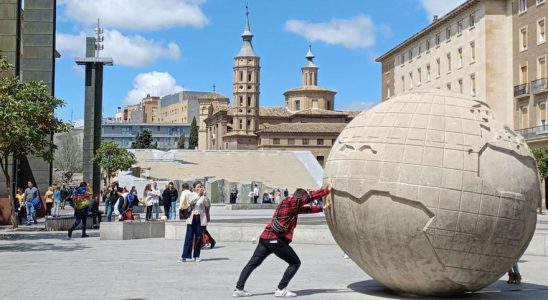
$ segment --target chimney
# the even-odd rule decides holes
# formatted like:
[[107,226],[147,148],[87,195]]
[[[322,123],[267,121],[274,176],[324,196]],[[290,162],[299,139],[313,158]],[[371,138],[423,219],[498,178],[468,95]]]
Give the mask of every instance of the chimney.
[[438,21],[438,15],[434,15],[433,18],[433,23],[437,21]]

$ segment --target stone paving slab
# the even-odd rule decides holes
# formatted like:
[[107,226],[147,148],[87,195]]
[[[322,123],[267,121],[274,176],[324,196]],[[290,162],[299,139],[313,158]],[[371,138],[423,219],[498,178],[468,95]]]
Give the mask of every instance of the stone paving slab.
[[[0,241],[0,299],[226,299],[231,299],[231,292],[240,271],[250,257],[255,247],[253,243],[220,243],[217,248],[204,250],[201,263],[176,263],[182,247],[181,241],[158,239],[115,241],[101,241],[97,230],[89,230],[91,237],[86,239],[77,238],[80,232],[75,232],[75,238],[67,241],[65,233],[39,232],[12,233],[13,238]],[[302,266],[289,287],[303,299],[405,299],[400,296],[391,293],[374,281],[349,259],[344,259],[342,251],[336,245],[311,245],[295,244],[294,248],[301,258]],[[508,285],[502,280],[478,292],[451,299],[548,299],[548,287],[546,283],[548,272],[548,257],[524,256],[520,267],[525,281],[521,286]],[[249,299],[273,299],[272,293],[284,270],[286,265],[275,257],[269,257],[249,279],[246,288],[256,295]],[[32,288],[29,288],[29,277],[38,278],[32,281]]]

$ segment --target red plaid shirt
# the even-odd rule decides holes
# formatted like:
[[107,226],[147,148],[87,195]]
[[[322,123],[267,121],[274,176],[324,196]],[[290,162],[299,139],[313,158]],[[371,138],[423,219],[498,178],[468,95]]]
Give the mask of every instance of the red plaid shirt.
[[320,199],[330,193],[327,189],[319,189],[321,190],[316,190],[309,193],[310,197],[307,199],[300,199],[300,205],[295,197],[287,197],[279,204],[274,213],[273,219],[277,217],[280,223],[288,229],[281,233],[274,233],[270,222],[266,227],[260,237],[262,239],[272,240],[280,238],[285,238],[288,242],[292,242],[293,232],[297,224],[298,214],[315,213],[321,212],[323,210],[321,206],[313,206],[309,204],[316,199]]

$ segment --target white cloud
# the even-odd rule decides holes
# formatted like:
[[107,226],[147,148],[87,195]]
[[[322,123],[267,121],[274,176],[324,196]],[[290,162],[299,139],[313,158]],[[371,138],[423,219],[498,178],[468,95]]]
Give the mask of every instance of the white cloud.
[[348,111],[359,111],[368,110],[380,103],[381,102],[376,100],[372,100],[370,101],[352,101],[344,102],[341,107],[341,110]]
[[467,0],[442,0],[444,1],[436,0],[421,0],[422,5],[428,14],[429,19],[432,20],[433,16],[437,15],[441,17],[446,14],[450,11]]
[[[101,56],[114,58],[114,64],[135,67],[139,67],[149,65],[159,58],[166,58],[174,60],[179,59],[181,54],[179,46],[172,42],[166,44],[161,42],[157,42],[151,39],[147,39],[139,35],[126,36],[116,30],[104,30],[104,49],[101,53]],[[74,35],[61,33],[57,33],[57,42],[56,46],[63,56],[65,52],[72,56],[79,57],[85,56],[85,45],[86,33],[81,31],[78,35]]]
[[286,31],[300,35],[311,41],[321,41],[330,44],[341,44],[346,47],[351,48],[366,48],[375,44],[375,27],[370,17],[360,14],[350,19],[333,19],[328,22],[320,23],[310,23],[299,20],[290,20],[286,21],[285,26]]
[[135,104],[140,102],[148,94],[161,97],[167,95],[182,91],[183,89],[181,86],[177,85],[175,78],[166,72],[160,72],[154,71],[147,73],[140,73],[134,78],[133,89],[129,91],[125,99],[125,104]]
[[202,27],[206,25],[209,21],[202,11],[200,7],[206,0],[164,0],[160,1],[156,0],[60,0],[57,4],[64,6],[66,16],[80,23],[88,25],[95,25],[99,17],[105,28],[111,28],[137,30],[157,30],[183,26]]

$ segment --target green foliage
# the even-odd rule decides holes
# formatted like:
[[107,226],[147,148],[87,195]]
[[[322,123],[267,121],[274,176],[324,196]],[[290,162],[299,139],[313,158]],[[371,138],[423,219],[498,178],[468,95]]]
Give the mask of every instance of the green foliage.
[[191,127],[189,139],[189,149],[195,149],[198,145],[198,129],[196,119],[194,116],[193,119],[191,123]]
[[109,178],[114,175],[114,172],[121,170],[128,170],[131,166],[137,162],[134,154],[123,148],[119,147],[116,143],[112,142],[101,143],[101,146],[97,150],[93,158],[93,162],[99,165],[107,174]]
[[181,135],[178,139],[177,144],[177,148],[180,149],[185,149],[185,139],[184,135]]
[[540,176],[544,179],[548,178],[548,148],[542,147],[544,148],[540,148],[532,149],[532,152],[537,162],[537,166],[539,171]]
[[72,126],[55,117],[54,111],[64,105],[63,101],[50,95],[46,84],[42,82],[23,82],[18,78],[7,74],[11,67],[4,57],[0,56],[0,73],[4,77],[0,77],[0,166],[7,180],[6,184],[10,185],[9,179],[8,158],[12,156],[31,156],[40,157],[49,162],[53,160],[54,152],[56,148],[50,138],[52,134],[64,132],[68,132]]
[[136,141],[132,143],[131,148],[134,149],[156,149],[157,147],[157,143],[153,143],[153,141],[151,133],[149,130],[142,130],[136,137]]

